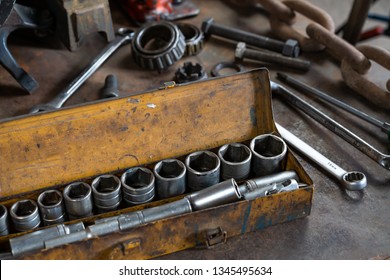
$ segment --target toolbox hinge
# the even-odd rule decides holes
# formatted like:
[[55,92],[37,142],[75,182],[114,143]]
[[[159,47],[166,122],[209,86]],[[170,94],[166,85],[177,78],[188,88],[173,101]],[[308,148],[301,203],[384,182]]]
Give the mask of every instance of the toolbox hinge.
[[210,229],[206,231],[206,244],[209,249],[222,244],[226,243],[227,239],[227,232],[225,231],[220,227],[219,227],[215,229]]

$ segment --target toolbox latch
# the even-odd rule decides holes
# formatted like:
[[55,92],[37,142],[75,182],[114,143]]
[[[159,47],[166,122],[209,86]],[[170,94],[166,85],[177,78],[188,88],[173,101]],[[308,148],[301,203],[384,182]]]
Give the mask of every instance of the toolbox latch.
[[206,233],[206,244],[208,249],[209,249],[221,244],[226,243],[227,239],[227,232],[222,230],[222,228],[221,227],[217,227],[219,228],[207,230]]
[[164,82],[164,83],[160,85],[159,90],[164,90],[176,87],[176,85],[175,81],[167,81],[169,82]]

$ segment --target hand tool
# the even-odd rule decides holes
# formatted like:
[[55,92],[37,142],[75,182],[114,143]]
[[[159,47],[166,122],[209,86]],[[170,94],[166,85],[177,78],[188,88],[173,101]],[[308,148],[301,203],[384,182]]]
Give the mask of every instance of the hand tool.
[[300,109],[304,112],[349,143],[372,159],[385,169],[390,170],[390,155],[384,154],[372,146],[343,126],[334,120],[288,90],[282,86],[276,83],[271,81],[271,87],[273,93],[278,94],[293,105]]
[[201,28],[204,33],[206,37],[211,35],[215,35],[219,36],[233,40],[246,43],[246,44],[282,53],[283,55],[292,57],[296,57],[300,54],[300,49],[297,40],[288,39],[285,43],[280,41],[249,32],[215,23],[213,18],[209,18],[204,20]]
[[277,73],[277,77],[286,82],[294,86],[298,89],[313,94],[317,97],[327,101],[332,104],[337,106],[342,109],[380,128],[385,133],[388,135],[388,139],[390,142],[390,123],[380,121],[369,115],[363,112],[358,110],[351,106],[337,99],[330,96],[325,93],[302,82],[288,75],[281,73]]
[[[103,219],[96,220],[94,225],[89,226],[84,230],[55,238],[45,241],[45,248],[51,248],[112,233],[132,229],[147,223],[153,222],[161,219],[178,216],[188,213],[222,205],[241,200],[251,192],[267,187],[272,191],[272,186],[276,183],[282,183],[292,179],[299,180],[295,171],[284,171],[275,174],[250,180],[238,186],[234,179],[230,179],[190,194],[179,200],[158,206]],[[264,197],[264,192],[260,192],[259,195]],[[291,183],[284,183],[283,186],[287,186]],[[250,198],[255,200],[256,196]]]
[[216,154],[212,152],[208,151],[197,151],[187,156],[185,160],[185,164],[187,169],[187,178],[188,188],[192,191],[197,191],[211,186],[217,184],[220,180],[220,160]]
[[155,195],[155,178],[153,172],[148,169],[144,167],[135,167],[127,170],[123,173],[121,177],[121,181],[123,188],[123,198],[125,202],[129,205],[134,205],[146,203],[152,201]]
[[182,161],[175,159],[164,159],[156,164],[153,170],[156,180],[156,184],[157,192],[160,198],[167,198],[176,196],[182,194],[186,191],[186,167]]
[[243,196],[245,200],[252,200],[257,198],[288,191],[299,189],[299,188],[305,186],[301,184],[300,184],[294,179],[289,179],[285,181],[273,183],[255,190],[247,193]]
[[121,202],[122,198],[122,194],[121,181],[117,176],[113,175],[101,175],[94,179],[91,184],[94,203],[99,213],[103,213],[116,210],[119,206]]
[[93,210],[92,194],[91,186],[84,182],[75,182],[66,186],[63,191],[63,195],[67,212],[70,220],[73,220],[93,215],[92,209]]
[[239,42],[236,47],[235,53],[235,57],[240,60],[245,59],[252,59],[258,61],[276,64],[277,65],[284,66],[301,70],[306,71],[310,68],[310,61],[305,60],[292,57],[287,57],[276,53],[260,50],[255,50],[247,48],[245,43]]
[[287,143],[310,159],[330,174],[341,183],[342,187],[349,190],[353,191],[357,191],[361,190],[367,186],[367,181],[366,177],[363,172],[353,171],[346,171],[323,155],[306,143],[294,135],[289,131],[280,125],[276,124],[277,129],[282,137]]
[[29,199],[25,199],[15,202],[11,207],[10,212],[10,216],[13,222],[14,227],[16,231],[21,232],[31,230],[37,228],[40,224],[41,221],[37,205],[35,201]]
[[285,142],[279,137],[275,135],[271,134],[262,134],[252,139],[250,143],[250,148],[253,154],[252,159],[252,172],[257,176],[263,176],[282,171],[282,164],[287,152],[287,146]]
[[61,108],[63,105],[76,91],[90,76],[92,76],[101,65],[120,47],[128,43],[132,40],[134,32],[131,30],[124,28],[120,28],[117,33],[117,37],[103,49],[100,53],[79,75],[65,88],[52,100],[47,103],[35,105],[30,111],[30,113],[36,113],[46,111],[55,110]]
[[223,146],[219,148],[218,153],[221,163],[221,179],[226,180],[232,178],[236,180],[244,180],[249,176],[251,169],[250,170],[251,165],[252,153],[250,149],[246,145],[239,143],[230,143]]
[[10,244],[11,252],[13,256],[20,256],[27,252],[43,249],[45,248],[44,243],[46,241],[57,237],[76,232],[81,231],[85,229],[83,222],[79,222],[75,224],[64,225],[66,224],[60,224],[37,231],[20,236],[13,238],[9,240]]
[[0,236],[4,236],[9,234],[9,226],[8,215],[8,211],[6,207],[4,205],[0,204]]
[[59,191],[55,190],[48,190],[41,193],[38,198],[37,201],[41,216],[42,220],[44,226],[62,223],[65,221],[66,217],[65,209],[62,195]]

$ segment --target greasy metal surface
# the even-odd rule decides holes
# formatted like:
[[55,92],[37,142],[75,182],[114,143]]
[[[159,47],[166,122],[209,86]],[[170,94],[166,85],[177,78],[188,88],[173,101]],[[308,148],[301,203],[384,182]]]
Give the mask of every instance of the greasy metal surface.
[[[298,156],[297,157],[316,185],[312,210],[309,217],[230,238],[227,243],[212,250],[194,248],[162,257],[164,259],[382,259],[390,256],[390,203],[390,177],[389,173],[353,147],[297,110],[274,98],[273,103],[275,120],[332,160],[337,162],[348,170],[359,170],[364,172],[368,179],[368,186],[362,194],[352,194],[339,189],[338,182],[330,178],[315,166]],[[47,101],[73,79],[76,73],[80,72],[106,44],[105,40],[99,36],[91,35],[83,44],[77,52],[69,53],[54,37],[38,38],[23,32],[21,37],[13,33],[10,38],[10,47],[13,54],[18,60],[40,83],[40,87],[34,95],[26,96],[7,72],[0,68],[0,119],[25,114],[33,105]],[[124,48],[115,55],[68,101],[70,105],[97,100],[107,74],[114,73],[118,75],[120,96],[124,97],[132,93],[155,88],[162,82],[173,79],[177,67],[173,66],[167,71],[160,74],[139,69],[132,60],[129,48]],[[389,121],[390,111],[379,108],[358,95],[344,84],[339,68],[339,64],[334,62],[329,55],[322,53],[302,55],[312,62],[311,70],[305,74],[275,65],[261,64],[269,68],[272,80],[275,76],[276,71],[283,71],[383,121]],[[237,8],[226,1],[214,0],[205,1],[193,0],[201,10],[200,15],[187,21],[199,27],[204,18],[212,16],[218,22],[244,29],[264,35],[271,35],[268,18],[255,9]],[[384,151],[389,151],[387,144],[387,136],[377,131],[377,128],[363,122],[359,119],[316,99],[295,91],[299,95],[354,131],[358,135]],[[178,68],[185,61],[201,63],[208,72],[219,61],[233,61],[235,44],[216,38],[211,38],[206,41],[202,52],[196,56],[183,59],[176,64]],[[334,19],[337,26],[341,24],[350,10],[353,1],[323,0],[308,0],[329,12]],[[367,75],[368,79],[385,82],[388,76],[382,68],[373,63],[373,67]],[[364,42],[390,50],[390,40],[386,37],[380,37]],[[113,5],[112,14],[116,25],[131,25]],[[126,247],[115,247],[119,252],[123,248],[138,250],[137,247],[141,241],[138,235],[132,240],[128,241]],[[388,11],[387,1],[379,1],[373,7],[372,12]],[[303,32],[308,21],[298,15],[296,27]],[[258,63],[243,62],[247,69],[258,67]],[[379,24],[375,21],[366,21],[368,27]],[[181,225],[180,220],[174,225]],[[174,240],[166,241],[175,244]]]

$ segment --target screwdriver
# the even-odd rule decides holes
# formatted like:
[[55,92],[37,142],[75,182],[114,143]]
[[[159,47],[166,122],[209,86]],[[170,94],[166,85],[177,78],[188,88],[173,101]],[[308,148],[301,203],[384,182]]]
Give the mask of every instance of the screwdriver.
[[329,102],[330,103],[337,106],[342,109],[370,123],[380,128],[388,136],[388,140],[390,143],[390,123],[383,122],[365,113],[360,111],[353,107],[337,99],[330,96],[325,93],[306,84],[294,78],[283,73],[278,72],[277,77],[281,80],[296,87],[298,90],[303,90],[316,96],[319,98]]

